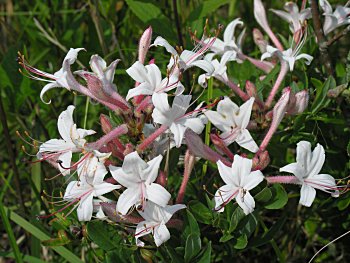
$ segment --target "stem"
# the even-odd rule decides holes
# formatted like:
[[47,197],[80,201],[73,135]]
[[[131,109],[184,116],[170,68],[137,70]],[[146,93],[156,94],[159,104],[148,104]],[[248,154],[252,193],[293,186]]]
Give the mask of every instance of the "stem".
[[242,90],[241,90],[239,86],[230,80],[228,78],[228,81],[227,79],[225,83],[223,80],[223,83],[230,87],[242,100],[246,101],[250,99],[249,95],[248,95]]
[[176,201],[176,204],[181,204],[183,201],[187,185],[192,170],[194,166],[195,158],[195,156],[191,154],[189,150],[187,150],[185,156],[184,170],[184,174],[182,182],[180,187]]
[[163,125],[160,127],[153,133],[147,138],[139,145],[138,144],[137,148],[136,148],[138,152],[141,152],[148,148],[152,143],[155,140],[163,133],[168,129],[168,126],[164,125]]
[[87,119],[88,112],[89,106],[89,98],[86,98],[85,111],[84,121],[83,124],[83,128],[86,129]]
[[[207,105],[209,105],[211,100],[213,96],[213,78],[210,78],[208,81],[207,98],[207,102],[206,100]],[[209,146],[210,142],[211,123],[209,120],[207,124],[206,123],[205,136],[205,144]],[[202,175],[205,175],[207,171],[207,168],[208,164],[206,160],[202,168]]]
[[281,68],[279,74],[271,91],[265,104],[265,105],[268,109],[271,105],[275,96],[278,91],[279,88],[287,73],[289,68],[287,63],[285,61],[281,61]]
[[334,73],[330,56],[329,57],[328,49],[327,40],[323,31],[322,24],[318,7],[318,1],[314,0],[309,0],[309,3],[311,7],[311,9],[313,24],[314,29],[319,48],[320,54],[321,54],[320,58],[324,65],[327,73],[329,75],[333,75]]
[[128,128],[126,124],[122,124],[114,129],[113,130],[102,137],[97,141],[93,143],[88,144],[87,148],[88,147],[97,150],[104,146],[109,142],[113,140],[121,135],[125,134],[128,132]]

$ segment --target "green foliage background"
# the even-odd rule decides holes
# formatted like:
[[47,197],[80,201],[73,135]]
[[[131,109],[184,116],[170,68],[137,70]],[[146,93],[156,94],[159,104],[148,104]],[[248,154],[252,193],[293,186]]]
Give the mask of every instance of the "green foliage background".
[[[192,49],[189,32],[189,28],[201,35],[207,17],[211,28],[215,28],[219,23],[225,25],[238,16],[244,21],[248,31],[244,46],[244,52],[259,59],[261,54],[254,45],[250,31],[258,26],[253,17],[253,1],[211,0],[177,1],[182,41],[177,34],[173,5],[172,1],[120,0],[60,1],[22,1],[0,0],[0,68],[1,110],[0,175],[1,187],[0,202],[1,226],[0,257],[29,262],[77,262],[81,261],[134,262],[170,261],[175,262],[232,262],[232,258],[239,262],[304,262],[309,260],[320,247],[349,230],[349,212],[350,197],[348,192],[335,199],[318,191],[319,198],[310,209],[298,206],[299,188],[276,185],[258,189],[254,193],[258,208],[249,216],[243,218],[242,211],[231,203],[220,216],[212,212],[213,204],[206,192],[200,186],[204,184],[210,193],[215,191],[213,184],[220,184],[216,167],[209,164],[207,174],[203,176],[201,167],[204,161],[198,163],[189,185],[185,200],[189,208],[183,215],[185,226],[183,233],[172,235],[172,239],[158,250],[153,247],[139,249],[132,244],[133,235],[125,236],[125,228],[95,221],[82,226],[74,217],[66,219],[58,216],[54,221],[35,219],[41,210],[47,213],[54,207],[40,197],[44,191],[58,195],[65,190],[57,180],[44,180],[53,176],[55,172],[49,165],[39,163],[28,164],[34,159],[21,151],[22,142],[16,135],[16,129],[42,141],[57,137],[56,121],[60,112],[73,102],[80,110],[75,112],[79,125],[97,130],[100,134],[98,117],[100,113],[109,114],[106,109],[93,103],[87,108],[86,98],[58,88],[49,92],[52,103],[47,105],[40,101],[39,96],[43,83],[31,80],[18,72],[17,51],[21,51],[32,65],[50,73],[58,70],[67,50],[71,47],[84,47],[87,51],[79,53],[79,67],[88,65],[90,56],[97,53],[110,62],[118,57],[122,59],[116,72],[115,81],[121,94],[125,95],[133,83],[124,71],[137,59],[137,42],[144,29],[151,24],[155,36],[161,35],[174,45],[182,43],[188,49]],[[264,174],[278,174],[278,168],[294,160],[296,143],[301,140],[321,143],[326,149],[326,162],[322,172],[332,174],[336,179],[349,177],[350,92],[348,86],[350,75],[349,36],[345,36],[329,48],[335,70],[334,79],[324,73],[315,41],[310,37],[304,52],[312,53],[315,59],[309,67],[301,66],[286,78],[294,92],[308,87],[311,99],[308,110],[297,117],[285,120],[268,148],[272,162]],[[278,71],[272,71],[265,81],[257,80],[261,73],[248,63],[230,65],[229,74],[237,82],[243,85],[248,80],[254,81],[262,94],[270,89]],[[326,249],[315,261],[320,262],[345,262],[350,260],[348,246],[350,239],[346,236]],[[275,31],[286,37],[289,33],[288,25],[269,12],[270,23]],[[172,193],[177,193],[183,168],[179,167],[173,170],[169,185]],[[155,57],[157,64],[167,65],[168,55],[152,48],[148,57]],[[231,95],[228,88],[214,84],[214,96]],[[333,99],[327,96],[327,91],[341,86],[346,90]],[[282,9],[282,2],[266,3],[269,8]],[[31,154],[37,153],[30,145],[25,145],[26,151]],[[257,131],[257,140],[263,139],[264,131]],[[171,157],[175,166],[179,155],[175,153]],[[91,240],[101,248],[92,245]],[[195,93],[201,91],[196,86]],[[128,241],[123,245],[125,237]]]

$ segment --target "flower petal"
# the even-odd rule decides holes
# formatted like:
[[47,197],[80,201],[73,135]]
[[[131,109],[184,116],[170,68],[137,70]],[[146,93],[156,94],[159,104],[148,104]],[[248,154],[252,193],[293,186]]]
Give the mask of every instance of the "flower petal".
[[136,245],[142,247],[144,246],[144,242],[140,241],[139,238],[148,234],[152,233],[152,227],[151,227],[149,222],[145,221],[141,221],[143,222],[138,223],[135,233]]
[[258,185],[264,180],[264,176],[260,170],[258,170],[251,172],[249,175],[243,176],[242,181],[242,186],[244,189],[249,191],[250,190],[254,188]]
[[72,153],[71,151],[67,151],[59,156],[58,160],[62,162],[61,163],[58,167],[62,175],[65,176],[70,174],[70,169],[66,169],[64,168],[69,168],[71,165]]
[[186,131],[187,127],[184,126],[180,124],[173,123],[172,125],[171,123],[170,129],[174,137],[175,146],[178,148],[180,147],[183,140],[185,131]]
[[116,185],[109,183],[105,183],[101,183],[100,184],[94,185],[94,196],[97,197],[105,194],[117,189],[120,189],[121,187],[120,185]]
[[232,172],[232,168],[227,166],[221,162],[221,160],[217,161],[218,170],[220,175],[224,182],[228,185],[236,185],[236,180],[233,179],[234,175],[235,176]]
[[315,198],[316,194],[316,190],[312,187],[304,183],[301,188],[300,197],[299,203],[304,206],[309,207],[311,206]]
[[68,106],[67,110],[64,111],[59,115],[57,124],[58,128],[58,130],[62,138],[67,142],[71,142],[72,140],[72,128],[74,124],[73,119],[73,112],[75,108],[73,105],[69,105],[71,106]]
[[247,191],[243,193],[241,189],[240,192],[236,197],[236,200],[238,204],[243,210],[246,215],[247,215],[253,212],[255,207],[255,201],[254,199],[249,192],[250,191]]
[[93,213],[93,195],[94,194],[90,193],[80,200],[80,203],[77,209],[78,219],[80,221],[90,221]]
[[162,186],[158,184],[154,183],[151,184],[146,186],[147,199],[160,206],[165,207],[168,203],[171,197],[171,194]]
[[110,165],[109,168],[113,178],[120,184],[128,188],[137,187],[140,182],[140,178],[138,174],[126,174],[121,167],[117,167]]
[[117,204],[117,212],[120,212],[122,215],[126,215],[131,207],[134,205],[136,205],[140,200],[140,189],[138,188],[128,188],[120,195]]
[[146,183],[149,184],[153,183],[156,179],[157,178],[160,164],[163,158],[163,156],[162,155],[158,155],[158,156],[147,162],[148,167],[142,172],[141,177],[142,180],[145,180]]
[[165,224],[161,224],[157,227],[155,227],[154,232],[153,234],[156,246],[158,247],[165,242],[170,239],[170,233]]
[[299,163],[292,163],[280,168],[279,172],[286,172],[294,174],[300,181],[301,182],[303,182],[305,175],[305,170],[301,167]]
[[224,206],[234,198],[235,198],[239,191],[238,192],[238,188],[232,185],[225,185],[221,187],[220,187],[215,194],[214,198],[215,202],[215,211],[219,212],[223,212],[224,210]]
[[241,131],[241,132],[237,137],[235,141],[242,147],[254,153],[256,153],[259,149],[259,148],[254,140],[247,129],[245,129]]

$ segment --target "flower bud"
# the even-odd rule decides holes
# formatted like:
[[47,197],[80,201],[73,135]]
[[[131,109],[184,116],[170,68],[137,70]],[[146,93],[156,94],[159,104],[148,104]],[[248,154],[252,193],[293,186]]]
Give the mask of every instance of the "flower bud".
[[254,42],[258,47],[261,53],[265,53],[266,51],[266,47],[268,43],[264,38],[262,33],[259,29],[255,28],[253,30],[253,38]]
[[145,58],[150,46],[152,35],[152,28],[151,26],[147,28],[142,35],[139,42],[138,59],[142,64],[144,64]]
[[302,113],[307,107],[309,99],[309,95],[307,91],[308,90],[304,90],[302,91],[301,91],[292,96],[291,95],[290,101],[288,105],[287,113],[290,115],[294,115]]
[[100,121],[102,129],[105,134],[109,133],[112,129],[112,125],[110,120],[109,117],[103,114],[101,114],[100,117]]
[[257,98],[257,90],[255,85],[251,81],[247,80],[245,85],[245,89],[246,89],[248,95],[251,97]]

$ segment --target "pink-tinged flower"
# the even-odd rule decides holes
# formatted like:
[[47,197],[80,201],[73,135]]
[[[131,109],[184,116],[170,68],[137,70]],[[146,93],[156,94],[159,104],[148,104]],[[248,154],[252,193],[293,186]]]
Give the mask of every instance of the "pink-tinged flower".
[[[89,85],[89,81],[91,78],[91,76],[97,78],[100,82],[101,83],[100,87],[101,91],[105,93],[105,95],[110,95],[116,92],[117,88],[115,84],[113,84],[115,71],[117,65],[120,60],[119,59],[114,61],[113,61],[108,67],[106,61],[104,59],[97,55],[92,55],[90,61],[90,67],[93,72],[84,71],[82,70],[76,71],[73,73],[77,74],[86,80]],[[93,90],[89,87],[91,91],[95,94],[99,91]]]
[[177,87],[176,94],[180,94],[183,92],[184,88],[179,79],[177,75],[172,74],[168,77],[162,79],[161,73],[157,65],[153,64],[148,65],[144,66],[141,62],[137,61],[128,69],[126,71],[132,78],[140,84],[136,87],[129,90],[126,99],[128,100],[133,97],[140,95],[151,95],[156,92],[166,92]]
[[[243,40],[245,32],[245,27],[241,32],[236,41],[235,34],[235,30],[238,25],[243,26],[243,22],[238,18],[229,23],[226,28],[224,32],[223,40],[221,40],[217,38],[210,38],[205,41],[206,43],[210,43],[213,39],[214,40],[216,41],[211,45],[210,50],[216,54],[219,55],[223,55],[228,51],[234,52],[235,54],[235,60],[236,58],[236,54],[242,53],[242,48]],[[242,62],[242,61],[238,59],[238,62]]]
[[252,212],[255,207],[255,203],[254,198],[250,195],[249,190],[250,190],[257,186],[260,182],[264,180],[264,176],[260,170],[251,171],[252,165],[252,160],[241,157],[239,155],[235,155],[232,167],[225,166],[220,160],[217,163],[219,172],[221,177],[226,184],[218,189],[215,195],[215,210],[219,212],[224,211],[224,206],[228,204],[232,200],[235,198],[237,203],[243,210],[246,215]]
[[30,78],[37,80],[48,82],[48,84],[44,86],[40,94],[40,98],[44,103],[48,104],[52,101],[45,102],[43,98],[44,94],[49,90],[56,87],[64,88],[68,90],[80,90],[79,83],[75,79],[71,71],[70,66],[76,61],[78,53],[85,48],[71,48],[65,57],[62,64],[62,68],[58,71],[53,74],[48,73],[37,69],[31,66],[25,62],[23,56],[20,57],[20,63],[28,73]]
[[324,12],[325,19],[323,27],[323,30],[326,35],[328,34],[337,28],[344,25],[349,24],[350,24],[350,8],[346,6],[348,5],[342,6],[337,6],[334,12],[331,6],[327,0],[320,0],[319,3]]
[[116,167],[111,165],[109,168],[114,179],[119,183],[127,188],[120,196],[117,203],[117,211],[123,215],[127,214],[130,208],[135,205],[138,210],[144,210],[148,205],[147,200],[151,201],[163,207],[166,206],[171,197],[170,193],[165,188],[158,184],[154,183],[158,175],[159,167],[163,157],[160,155],[146,163],[143,159],[141,159],[137,152],[133,152],[125,156],[122,167]]
[[52,139],[40,145],[39,150],[37,154],[38,158],[43,160],[50,159],[56,159],[62,163],[58,167],[62,175],[66,175],[70,173],[71,160],[73,152],[80,152],[83,150],[86,143],[85,137],[96,132],[92,130],[88,130],[77,128],[73,120],[73,112],[75,108],[74,106],[70,105],[67,109],[60,114],[58,120],[57,124],[59,133],[62,139]]
[[[158,36],[155,40],[153,44],[155,46],[163,46],[172,56],[167,68],[172,70],[174,75],[174,76],[178,76],[180,72],[184,71],[190,68],[195,66],[201,68],[210,75],[214,70],[213,66],[207,61],[201,59],[204,53],[208,50],[215,40],[208,43],[204,43],[202,47],[201,45],[196,52],[187,50],[182,51],[180,55],[163,37]],[[174,67],[175,65],[175,69],[172,69]]]
[[280,168],[280,172],[286,172],[291,173],[295,175],[299,181],[297,183],[301,185],[301,190],[299,203],[305,206],[310,207],[315,199],[316,193],[316,189],[318,189],[328,193],[331,193],[333,197],[339,196],[339,192],[336,185],[335,180],[331,175],[327,174],[319,174],[325,161],[325,153],[324,149],[322,145],[318,144],[312,152],[310,142],[302,141],[297,144],[296,163],[292,163]]
[[72,204],[79,203],[78,205],[77,212],[79,221],[87,221],[91,220],[92,215],[93,211],[93,198],[101,196],[112,191],[120,188],[120,185],[116,185],[109,183],[103,181],[107,171],[103,163],[100,162],[97,157],[93,157],[87,161],[89,162],[84,162],[84,164],[78,166],[77,170],[79,181],[73,181],[68,184],[64,197],[64,200],[70,201]]
[[304,21],[311,18],[311,9],[309,8],[303,9],[303,10],[299,12],[299,9],[297,5],[293,2],[289,2],[285,3],[284,8],[287,12],[280,10],[269,9],[271,10],[271,11],[285,20],[290,24],[290,29],[292,33],[296,33],[300,31],[301,31]]
[[305,64],[309,65],[312,62],[313,58],[312,56],[305,53],[299,54],[304,44],[306,38],[302,38],[304,39],[300,41],[298,45],[296,45],[293,49],[292,47],[286,50],[282,51],[269,45],[267,45],[266,51],[267,52],[262,55],[261,60],[275,56],[277,56],[282,62],[286,62],[288,66],[290,71],[293,71],[294,69],[295,62],[300,59],[305,59]]
[[139,238],[146,235],[151,233],[153,235],[156,246],[158,247],[165,242],[170,239],[170,233],[166,226],[166,224],[177,211],[186,208],[186,206],[182,204],[175,205],[162,207],[157,205],[152,202],[149,202],[146,209],[143,211],[138,211],[141,216],[146,220],[137,224],[135,235],[137,247],[138,246],[144,247],[144,243]]
[[254,0],[254,16],[259,25],[263,28],[263,30],[267,33],[271,40],[278,49],[282,51],[284,49],[282,45],[276,36],[271,29],[268,23],[266,16],[266,12],[261,0]]
[[247,128],[250,119],[253,103],[254,105],[254,98],[250,98],[249,100],[239,107],[234,103],[227,97],[223,98],[225,99],[219,102],[217,107],[217,111],[210,111],[212,110],[205,111],[205,114],[209,120],[211,122],[219,129],[222,131],[220,138],[224,141],[226,145],[229,145],[235,141],[242,147],[252,152],[257,152],[258,147],[254,140],[250,134]]
[[172,107],[169,106],[167,94],[163,93],[154,93],[152,97],[152,101],[155,107],[152,114],[153,122],[164,125],[168,127],[173,135],[176,147],[180,147],[185,133],[186,129],[189,128],[198,134],[202,132],[205,126],[204,125],[205,120],[198,117],[194,114],[200,110],[198,109],[194,112],[186,114],[187,109],[190,107],[191,95],[179,95],[174,98]]
[[226,51],[221,58],[220,63],[217,59],[213,59],[215,53],[211,53],[207,54],[204,58],[204,60],[208,61],[214,67],[214,71],[210,74],[206,73],[207,74],[201,74],[198,78],[198,84],[205,88],[207,87],[207,80],[212,77],[213,77],[225,83],[228,81],[227,70],[226,64],[228,61],[232,61],[236,59],[236,55],[237,55],[235,51]]

